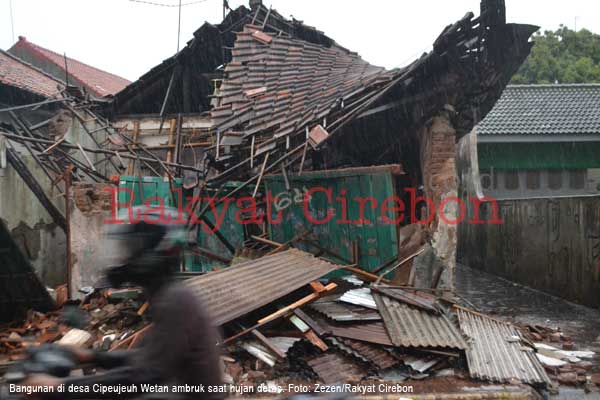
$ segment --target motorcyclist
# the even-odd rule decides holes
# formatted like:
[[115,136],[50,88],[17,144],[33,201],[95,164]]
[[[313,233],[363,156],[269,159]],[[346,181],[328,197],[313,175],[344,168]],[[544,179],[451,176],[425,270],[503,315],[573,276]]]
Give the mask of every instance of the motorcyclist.
[[[114,288],[127,283],[143,287],[149,300],[152,323],[139,351],[103,352],[80,349],[73,352],[79,362],[95,364],[108,371],[94,375],[61,379],[45,375],[34,375],[25,380],[24,385],[45,385],[57,388],[62,384],[67,385],[58,398],[120,398],[141,396],[141,384],[157,384],[167,388],[176,385],[204,388],[204,392],[192,391],[182,394],[162,394],[151,398],[176,399],[212,399],[223,398],[221,394],[207,391],[209,386],[221,385],[221,375],[217,347],[217,334],[206,311],[191,290],[184,285],[173,280],[173,272],[179,268],[181,245],[185,239],[185,229],[178,222],[176,209],[153,209],[141,206],[132,208],[126,215],[120,215],[128,223],[108,226],[107,237],[115,246],[111,248],[110,253],[120,254],[121,261],[115,266],[108,269],[106,276]],[[102,394],[92,388],[126,385],[136,385],[138,393]],[[79,393],[72,393],[69,388],[79,388]]]

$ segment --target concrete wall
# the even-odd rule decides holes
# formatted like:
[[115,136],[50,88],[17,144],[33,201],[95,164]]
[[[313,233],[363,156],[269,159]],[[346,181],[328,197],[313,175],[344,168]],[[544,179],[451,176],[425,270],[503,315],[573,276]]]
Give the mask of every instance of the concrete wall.
[[102,276],[106,266],[107,250],[104,245],[104,240],[105,219],[110,219],[110,193],[104,191],[105,185],[99,184],[80,184],[73,187],[74,206],[71,213],[71,248],[73,265],[71,282],[73,296],[77,297],[79,288],[87,286],[93,286]]
[[[45,209],[11,165],[0,165],[0,218],[4,220],[9,230],[25,256],[30,260],[43,284],[52,287],[65,283],[67,279],[66,258],[66,237],[63,230],[55,224]],[[21,115],[27,123],[32,124],[52,117],[53,121],[42,133],[53,140],[64,135],[70,143],[80,143],[85,147],[95,148],[93,140],[86,134],[78,120],[70,112],[57,110],[41,110],[37,112],[26,112]],[[15,142],[8,142],[10,146],[19,153],[30,171],[59,210],[64,213],[64,198],[36,162],[25,147]],[[114,174],[114,169],[108,162],[96,166],[98,171],[106,176]],[[85,157],[78,151],[71,151],[74,156],[83,163],[87,164]],[[98,142],[105,142],[106,136],[102,131],[94,134]],[[88,156],[94,164],[103,156],[89,153]],[[88,123],[88,129],[92,132],[95,128],[93,123]],[[0,121],[6,123],[12,123],[4,116]],[[64,190],[63,184],[59,182],[59,187]]]
[[[479,208],[469,198],[478,197],[477,192],[481,193],[478,183],[479,178],[476,153],[476,136],[470,135],[462,139],[470,141],[460,154],[461,194],[466,206],[466,219],[459,225],[458,238],[458,258],[461,263],[483,270],[572,301],[595,307],[600,307],[600,197],[540,198],[521,200],[505,200],[483,203]],[[475,219],[478,208],[480,218]]]
[[[498,225],[461,223],[459,235],[459,258],[462,263],[550,293],[573,301],[595,307],[600,307],[600,197],[582,197],[576,198],[516,200],[498,202],[498,212],[503,223]],[[487,203],[482,206],[480,213],[481,219],[485,221],[493,218],[493,204]],[[468,215],[473,215],[474,208],[471,204]]]
[[[0,168],[0,218],[3,219],[11,234],[25,256],[29,259],[43,283],[48,286],[53,287],[66,282],[66,241],[64,231],[55,224],[50,216],[12,166],[8,165],[4,168]],[[62,197],[56,197],[60,192],[51,190],[51,182],[37,165],[31,156],[24,156],[23,160],[40,183],[59,210],[64,210],[64,201]]]

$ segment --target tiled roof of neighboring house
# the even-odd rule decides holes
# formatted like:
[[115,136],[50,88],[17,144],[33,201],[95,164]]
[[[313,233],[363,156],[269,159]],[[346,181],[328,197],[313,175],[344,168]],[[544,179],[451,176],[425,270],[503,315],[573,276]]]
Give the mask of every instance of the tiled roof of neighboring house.
[[49,97],[58,92],[58,85],[62,83],[49,75],[32,66],[24,61],[0,49],[0,82],[6,85],[12,86],[45,97]]
[[[91,66],[71,58],[67,57],[67,66],[69,75],[84,83],[95,95],[104,96],[114,94],[126,87],[130,82],[123,78]],[[30,42],[25,37],[20,36],[18,42],[10,49],[28,49],[37,55],[55,64],[60,68],[64,70],[65,60],[64,56],[55,52]]]
[[577,135],[600,134],[600,84],[557,84],[553,85],[518,85],[508,86],[493,109],[480,124],[477,133],[483,135]]

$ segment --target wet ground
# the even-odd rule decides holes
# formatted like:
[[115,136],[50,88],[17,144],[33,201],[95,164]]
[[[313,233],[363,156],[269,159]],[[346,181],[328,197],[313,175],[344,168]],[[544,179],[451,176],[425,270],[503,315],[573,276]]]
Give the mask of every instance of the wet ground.
[[[521,324],[540,325],[559,329],[563,334],[572,338],[576,345],[578,350],[590,350],[597,353],[597,357],[593,360],[596,364],[595,371],[600,371],[600,310],[590,308],[569,302],[554,296],[520,285],[490,274],[459,265],[456,274],[456,286],[457,294],[471,303],[474,307],[483,312],[505,320]],[[600,399],[599,393],[584,394],[583,390],[561,386],[560,395],[552,399]]]
[[572,303],[545,293],[528,288],[493,275],[463,266],[458,266],[456,278],[457,291],[459,295],[472,303],[480,311],[522,324],[542,325],[554,328],[558,327],[566,335],[572,338],[580,350],[590,350],[600,353],[600,310],[590,308]]

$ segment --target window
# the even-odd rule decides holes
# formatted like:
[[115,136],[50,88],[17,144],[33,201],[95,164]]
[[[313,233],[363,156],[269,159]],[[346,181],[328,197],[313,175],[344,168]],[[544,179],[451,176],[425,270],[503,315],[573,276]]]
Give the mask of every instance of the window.
[[517,172],[509,171],[511,172],[505,172],[504,177],[504,183],[505,189],[510,190],[515,190],[519,189],[519,176]]
[[562,188],[562,171],[560,170],[552,170],[548,172],[548,187],[552,190],[558,190]]
[[492,178],[490,174],[485,174],[481,176],[481,184],[483,189],[486,190],[490,190],[492,187]]
[[574,171],[569,171],[569,187],[572,189],[581,190],[585,188],[585,184],[586,176],[585,170],[572,170]]
[[529,190],[536,190],[540,189],[541,185],[541,176],[540,171],[535,170],[531,170],[526,172],[526,188]]

